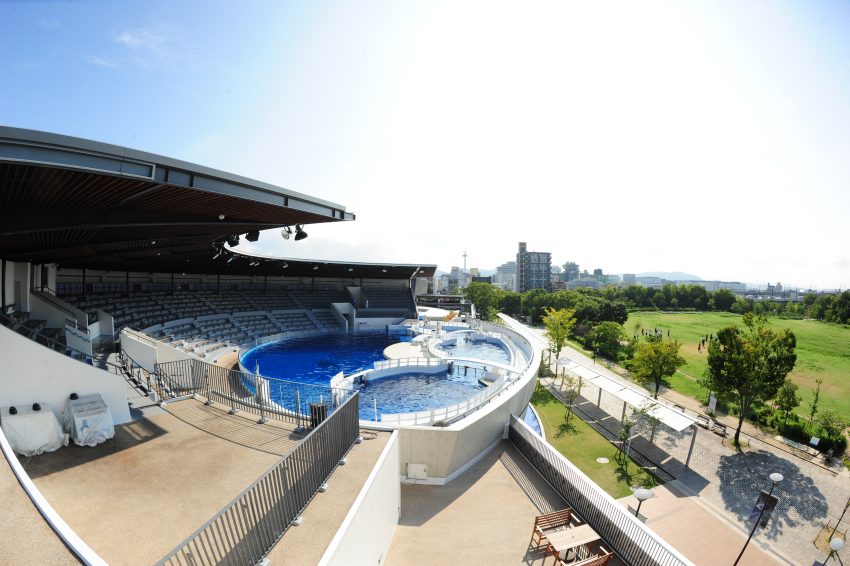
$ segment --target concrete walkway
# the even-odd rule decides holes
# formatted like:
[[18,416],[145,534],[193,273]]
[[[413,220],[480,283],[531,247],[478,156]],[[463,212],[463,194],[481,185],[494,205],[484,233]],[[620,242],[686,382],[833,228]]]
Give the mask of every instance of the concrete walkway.
[[347,464],[336,468],[327,483],[329,487],[327,492],[317,494],[302,513],[303,522],[301,526],[289,528],[267,556],[272,566],[298,566],[318,563],[342,523],[391,436],[389,432],[362,431],[364,442],[351,448],[347,457]]
[[[157,416],[117,426],[115,438],[94,448],[73,446],[32,458],[24,463],[25,469],[41,491],[67,523],[97,552],[111,565],[153,564],[200,526],[280,459],[279,455],[261,451],[216,437],[171,414],[164,413]],[[185,400],[170,405],[171,409],[190,404],[202,405],[199,401]]]
[[5,457],[0,456],[0,501],[2,501],[2,512],[0,512],[0,561],[5,564],[43,564],[60,565],[79,564],[79,562],[43,518],[18,481]]
[[536,515],[568,507],[565,503],[510,443],[504,441],[458,478],[444,486],[402,485],[401,518],[386,561],[386,566],[443,566],[447,564],[480,564],[514,566],[520,565],[535,566],[542,564],[544,553],[529,546],[531,532]]

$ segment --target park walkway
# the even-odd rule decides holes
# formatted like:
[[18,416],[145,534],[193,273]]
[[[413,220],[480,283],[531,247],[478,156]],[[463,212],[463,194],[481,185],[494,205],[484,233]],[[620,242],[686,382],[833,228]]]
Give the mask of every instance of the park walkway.
[[[749,531],[744,520],[751,510],[758,492],[770,486],[769,474],[777,470],[786,478],[775,490],[781,501],[767,528],[757,533],[752,544],[768,544],[778,559],[790,564],[810,564],[816,559],[823,559],[826,554],[814,547],[813,542],[828,521],[835,523],[850,495],[847,470],[835,473],[780,450],[756,437],[751,439],[750,447],[738,452],[722,444],[720,437],[698,428],[689,468],[684,466],[693,429],[678,433],[660,426],[653,443],[639,436],[632,441],[632,448],[674,477],[680,490],[689,495],[740,533]],[[607,438],[619,429],[622,402],[616,403],[612,397],[600,407],[596,407],[596,395],[590,395],[593,401],[579,397],[576,412],[598,430],[600,426],[608,431]],[[617,382],[638,390],[643,389],[568,346],[560,354],[593,369]],[[559,380],[541,379],[553,393],[558,393]],[[840,554],[850,560],[850,544]],[[530,328],[543,340],[541,329]]]

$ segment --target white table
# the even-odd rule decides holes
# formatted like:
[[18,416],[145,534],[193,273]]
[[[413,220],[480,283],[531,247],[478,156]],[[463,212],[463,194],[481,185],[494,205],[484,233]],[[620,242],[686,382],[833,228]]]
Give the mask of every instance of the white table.
[[54,451],[63,446],[68,446],[68,435],[64,433],[58,419],[47,403],[41,403],[41,411],[33,411],[32,406],[16,406],[18,413],[14,415],[9,414],[9,407],[3,407],[0,411],[0,425],[12,448],[20,455],[28,457]]
[[94,446],[114,437],[114,426],[110,411],[99,393],[81,396],[75,400],[69,400],[64,413],[64,419],[66,428],[69,432],[75,444],[82,446]]
[[555,552],[559,555],[579,546],[594,542],[601,538],[589,525],[585,524],[557,531],[546,531],[545,535],[548,540],[550,545],[554,548]]

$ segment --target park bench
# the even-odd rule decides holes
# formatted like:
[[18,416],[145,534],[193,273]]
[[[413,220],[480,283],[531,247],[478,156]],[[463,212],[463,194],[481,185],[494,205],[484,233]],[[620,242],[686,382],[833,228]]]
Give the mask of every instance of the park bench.
[[713,432],[725,438],[727,435],[727,429],[726,425],[718,422],[714,421],[712,428]]
[[572,508],[567,508],[562,510],[542,515],[536,517],[529,545],[537,538],[537,548],[538,550],[542,542],[547,537],[545,533],[570,527],[572,519]]
[[710,425],[710,420],[707,416],[703,415],[697,415],[696,420],[696,424],[701,427],[705,429],[709,429]]

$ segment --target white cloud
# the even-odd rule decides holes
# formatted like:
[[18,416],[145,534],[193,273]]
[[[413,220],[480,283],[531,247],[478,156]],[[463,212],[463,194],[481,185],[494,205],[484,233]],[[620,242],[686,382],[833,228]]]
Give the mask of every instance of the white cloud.
[[178,35],[172,28],[162,25],[153,27],[143,26],[112,33],[114,42],[126,48],[132,61],[143,68],[173,68],[177,66],[178,54]]
[[110,68],[118,68],[122,66],[118,61],[111,60],[97,56],[90,55],[86,57],[86,62],[93,65],[105,67]]

